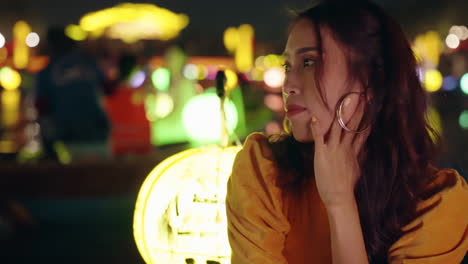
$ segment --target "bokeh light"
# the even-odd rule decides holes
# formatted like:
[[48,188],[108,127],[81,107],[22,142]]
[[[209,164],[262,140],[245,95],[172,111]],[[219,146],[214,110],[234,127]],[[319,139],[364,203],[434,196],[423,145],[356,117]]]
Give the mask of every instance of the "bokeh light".
[[264,61],[263,63],[266,68],[269,68],[279,66],[282,64],[282,57],[278,55],[272,54],[268,54],[270,55],[265,56]]
[[160,119],[167,117],[173,110],[174,108],[174,103],[172,98],[169,94],[165,93],[158,93],[156,96],[156,100],[155,104],[156,108],[156,117]]
[[460,43],[460,39],[454,34],[448,34],[445,41],[447,46],[452,49],[457,49]]
[[197,79],[199,73],[198,72],[198,68],[196,65],[192,64],[188,64],[184,66],[183,73],[184,77],[190,80],[194,80]]
[[272,67],[265,72],[263,77],[264,81],[269,87],[274,88],[280,88],[283,84],[283,82],[285,77],[284,70],[280,67]]
[[197,79],[200,80],[204,80],[208,75],[208,68],[204,65],[200,64],[196,67],[198,67],[198,74]]
[[460,127],[465,130],[467,130],[468,128],[468,110],[464,110],[460,115],[458,120],[459,122]]
[[65,27],[65,34],[70,38],[73,40],[78,41],[82,41],[86,39],[88,35],[89,34],[80,27],[80,26],[72,24],[69,25]]
[[1,120],[3,127],[13,127],[18,123],[20,110],[19,109],[21,97],[20,91],[16,90],[6,90],[1,92],[1,116],[2,120]]
[[176,14],[167,9],[159,7],[153,4],[139,3],[123,3],[114,7],[105,9],[87,14],[81,18],[80,23],[81,28],[97,38],[105,32],[109,37],[121,39],[127,43],[131,43],[141,39],[153,39],[168,40],[178,36],[179,32],[189,24],[189,18],[184,14]]
[[264,70],[265,68],[265,56],[260,56],[255,59],[255,67],[259,70]]
[[26,38],[26,45],[31,48],[35,47],[39,45],[40,39],[39,35],[35,32],[32,32],[28,34]]
[[239,42],[236,48],[235,58],[235,62],[238,72],[248,72],[252,68],[253,64],[253,54],[254,34],[254,30],[252,26],[248,24],[244,24],[239,26],[238,30],[239,36]]
[[452,34],[456,35],[460,40],[464,40],[468,39],[468,28],[465,26],[459,26],[455,25],[450,28],[449,33]]
[[213,65],[209,65],[207,66],[208,74],[206,77],[206,79],[211,80],[215,80],[216,76],[216,74],[218,71],[219,70],[217,66]]
[[434,31],[429,31],[423,34],[420,34],[416,37],[412,47],[415,54],[419,62],[423,62],[430,65],[431,67],[435,67],[439,64],[440,56],[443,47],[441,44],[442,40],[438,32]]
[[22,78],[21,80],[21,76],[16,70],[9,68],[11,67],[3,67],[0,71],[0,85],[4,87],[4,89],[9,90],[14,90],[18,88],[21,84]]
[[28,35],[31,31],[29,24],[24,21],[18,21],[13,28],[14,41],[13,56],[13,60],[14,66],[18,69],[23,69],[28,66],[29,58],[29,48],[26,44],[25,40]]
[[4,35],[0,33],[0,48],[3,48],[5,44],[6,41],[4,36],[2,36]]
[[443,89],[445,91],[452,91],[457,88],[458,84],[458,80],[453,76],[447,76],[443,78],[442,90]]
[[461,89],[464,94],[468,95],[468,73],[465,73],[462,77],[460,81],[460,85]]
[[238,32],[237,28],[231,27],[230,27],[225,30],[223,37],[224,44],[226,48],[229,52],[234,53],[240,40],[239,32]]
[[145,82],[146,78],[145,72],[140,70],[141,71],[136,71],[133,76],[132,76],[130,80],[130,84],[133,88],[137,88],[141,86]]
[[261,70],[257,68],[254,68],[251,72],[251,79],[255,80],[256,81],[263,81],[264,71]]
[[160,68],[156,70],[155,70],[152,75],[152,81],[155,88],[160,91],[167,91],[169,88],[171,76],[169,70],[165,68]]
[[265,105],[272,110],[276,112],[279,112],[283,110],[283,100],[281,96],[277,94],[269,94],[265,96],[264,101]]
[[[195,142],[204,143],[213,143],[219,141],[221,138],[221,114],[220,107],[221,101],[219,97],[214,93],[215,89],[209,89],[214,92],[206,92],[203,94],[193,97],[185,106],[183,110],[183,126],[189,138]],[[228,99],[224,102],[224,107],[226,115],[228,132],[231,133],[237,127],[238,119],[238,114],[235,106],[233,102]]]
[[424,76],[424,85],[427,91],[432,92],[438,91],[441,87],[443,82],[443,78],[441,73],[437,70],[433,69],[433,70],[427,70]]
[[231,70],[227,69],[228,70],[225,70],[226,81],[225,88],[228,92],[229,91],[233,89],[237,86],[238,81],[238,77],[237,77],[236,73]]

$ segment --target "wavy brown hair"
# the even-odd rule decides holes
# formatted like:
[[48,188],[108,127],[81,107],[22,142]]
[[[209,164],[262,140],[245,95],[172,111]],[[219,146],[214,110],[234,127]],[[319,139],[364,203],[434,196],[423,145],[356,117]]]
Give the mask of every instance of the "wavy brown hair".
[[[367,253],[371,263],[387,263],[388,250],[403,233],[402,228],[421,213],[416,211],[417,203],[428,198],[441,188],[429,190],[427,186],[435,179],[436,170],[433,166],[438,149],[436,142],[440,139],[428,123],[426,114],[427,104],[427,96],[419,80],[416,69],[416,61],[409,44],[400,26],[379,7],[369,1],[326,1],[297,15],[296,20],[307,19],[316,27],[317,37],[320,43],[320,28],[325,25],[330,29],[335,40],[342,46],[345,51],[350,82],[356,81],[361,83],[365,93],[370,95],[361,126],[370,125],[371,132],[358,156],[361,170],[361,175],[355,187],[355,195],[358,206]],[[280,170],[278,185],[286,191],[295,191],[302,190],[304,180],[313,177],[313,145],[297,142],[287,129],[285,134],[270,137],[269,142]],[[317,85],[322,95],[320,83],[321,69],[320,59],[315,69]],[[455,178],[447,178],[442,186],[453,185]]]

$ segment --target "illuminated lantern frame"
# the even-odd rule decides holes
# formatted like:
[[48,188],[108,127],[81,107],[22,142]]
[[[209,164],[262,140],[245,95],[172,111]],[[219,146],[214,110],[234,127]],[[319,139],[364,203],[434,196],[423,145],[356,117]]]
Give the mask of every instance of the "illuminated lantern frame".
[[137,246],[146,263],[150,264],[193,263],[207,263],[207,261],[213,261],[224,264],[230,263],[230,257],[231,253],[227,235],[227,222],[225,208],[226,185],[231,172],[232,166],[235,156],[241,147],[231,147],[223,148],[216,146],[202,148],[190,149],[174,155],[161,162],[148,176],[141,188],[137,199],[134,216],[134,235]]

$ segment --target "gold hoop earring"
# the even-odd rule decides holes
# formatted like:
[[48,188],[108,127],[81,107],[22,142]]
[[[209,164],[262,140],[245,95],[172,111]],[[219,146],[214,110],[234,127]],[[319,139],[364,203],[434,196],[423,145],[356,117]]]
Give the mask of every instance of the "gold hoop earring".
[[360,130],[354,130],[347,127],[342,117],[342,113],[343,103],[345,102],[345,98],[352,94],[357,94],[361,96],[365,95],[364,94],[360,92],[351,92],[342,98],[342,99],[338,109],[337,110],[337,120],[339,124],[345,131],[357,134],[363,132],[369,128],[369,126],[366,127]]

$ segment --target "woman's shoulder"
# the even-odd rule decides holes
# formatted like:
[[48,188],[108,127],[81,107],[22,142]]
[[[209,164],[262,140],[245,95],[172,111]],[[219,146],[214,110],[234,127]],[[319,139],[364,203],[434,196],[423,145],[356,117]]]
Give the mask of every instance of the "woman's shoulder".
[[[431,170],[434,176],[432,182],[426,186],[424,195],[423,193],[424,199],[418,204],[418,210],[425,208],[429,204],[433,203],[434,201],[438,201],[435,208],[440,207],[451,207],[468,206],[468,186],[465,179],[454,169],[440,169],[432,168]],[[456,202],[458,201],[463,203]]]
[[[456,227],[466,229],[468,222],[468,186],[464,178],[454,169],[434,169],[435,178],[427,188],[430,194],[422,201],[417,206],[418,218],[423,221],[426,226],[437,225],[441,227],[444,226],[458,228]],[[442,231],[440,234],[443,235]]]
[[[417,204],[418,216],[409,224],[402,229],[405,233],[390,249],[390,258],[396,259],[410,257],[416,261],[415,263],[426,263],[432,258],[451,260],[447,262],[433,262],[436,263],[456,263],[452,261],[459,258],[459,254],[465,254],[468,247],[468,186],[465,180],[456,170],[450,169],[434,169],[435,177],[428,187],[430,191],[431,195]],[[422,262],[417,262],[420,257]]]
[[268,161],[273,161],[273,154],[272,149],[270,143],[271,139],[263,133],[259,132],[255,132],[248,135],[243,145],[242,151],[244,155],[255,156],[264,159]]
[[262,133],[256,132],[249,135],[244,142],[242,149],[238,153],[234,161],[232,169],[231,179],[233,182],[242,183],[249,185],[262,182],[272,187],[276,184],[277,168],[275,163],[273,153],[268,138],[269,137]]

